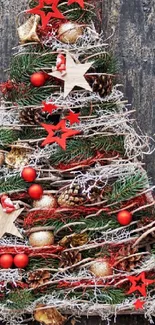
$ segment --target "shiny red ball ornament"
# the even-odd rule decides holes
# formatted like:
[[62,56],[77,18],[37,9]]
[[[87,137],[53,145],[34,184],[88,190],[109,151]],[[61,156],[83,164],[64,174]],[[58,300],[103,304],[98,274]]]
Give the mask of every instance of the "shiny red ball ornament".
[[15,266],[18,268],[24,268],[28,265],[29,261],[29,260],[28,256],[24,253],[18,253],[20,254],[16,254],[13,261]]
[[25,181],[29,182],[33,182],[36,178],[37,175],[35,169],[34,169],[31,167],[25,167],[22,171],[21,176]]
[[125,226],[131,223],[132,219],[132,215],[129,211],[125,210],[121,211],[120,211],[117,216],[117,221],[123,226]]
[[4,269],[7,269],[12,267],[13,263],[13,256],[10,254],[3,254],[2,256],[1,254],[0,261],[0,267]]
[[30,186],[28,190],[28,193],[31,198],[35,200],[39,200],[42,196],[43,194],[43,189],[41,185],[37,184],[34,184]]
[[32,74],[30,78],[30,81],[32,85],[36,87],[40,87],[44,85],[46,81],[46,78],[44,73],[42,72],[36,72]]

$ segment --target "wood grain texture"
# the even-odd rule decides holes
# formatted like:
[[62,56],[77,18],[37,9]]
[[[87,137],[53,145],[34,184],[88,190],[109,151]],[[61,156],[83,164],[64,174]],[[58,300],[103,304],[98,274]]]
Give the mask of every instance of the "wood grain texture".
[[[118,61],[121,81],[124,86],[123,88],[125,95],[136,110],[136,119],[138,124],[143,131],[149,135],[155,134],[155,62],[154,58],[155,40],[155,35],[153,31],[155,27],[155,0],[102,0],[102,15],[103,26],[105,37],[109,36],[111,33],[111,28],[115,27],[115,32],[114,36],[111,40],[111,44]],[[17,13],[26,8],[28,1],[26,0],[1,0],[0,13],[0,52],[1,56],[0,79],[5,81],[6,77],[4,70],[8,68],[11,57],[11,48],[17,44],[17,41],[15,19]],[[147,164],[147,169],[155,184],[155,153],[151,157],[149,155],[146,160]]]

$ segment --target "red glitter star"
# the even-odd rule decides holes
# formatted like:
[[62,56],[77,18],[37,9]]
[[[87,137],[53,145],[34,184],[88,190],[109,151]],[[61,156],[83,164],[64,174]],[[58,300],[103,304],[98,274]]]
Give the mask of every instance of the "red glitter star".
[[138,299],[134,304],[136,310],[137,309],[143,309],[143,304],[144,306],[145,302]]
[[75,123],[80,123],[79,117],[80,113],[75,113],[72,111],[71,110],[68,116],[67,115],[65,119],[69,120],[71,125]]
[[[60,0],[39,0],[39,5],[31,9],[27,10],[27,13],[36,14],[40,16],[41,18],[42,24],[42,28],[45,29],[47,25],[51,18],[65,19],[62,13],[58,10],[57,6]],[[48,12],[47,15],[44,11],[40,10],[44,8],[44,4],[51,5],[52,12]]]
[[[67,138],[75,135],[80,133],[81,132],[77,130],[73,130],[66,127],[66,122],[65,120],[61,120],[56,126],[52,125],[50,125],[42,123],[41,126],[45,128],[45,130],[49,133],[47,137],[43,142],[41,145],[41,146],[45,146],[47,144],[55,143],[55,142],[65,150],[66,148],[66,140]],[[60,136],[55,135],[55,133],[60,133]]]
[[[154,280],[146,279],[145,276],[146,276],[145,272],[143,272],[138,276],[129,276],[128,279],[132,284],[131,288],[129,289],[128,294],[130,294],[136,291],[138,291],[144,296],[148,295],[146,293],[146,286],[155,282]],[[141,282],[141,285],[137,284],[137,282]]]
[[47,112],[51,114],[53,110],[56,110],[58,108],[55,104],[51,103],[42,102],[43,106],[43,109],[41,109],[45,112]]
[[68,5],[71,5],[73,3],[77,3],[82,7],[80,8],[84,8],[84,0],[68,0]]

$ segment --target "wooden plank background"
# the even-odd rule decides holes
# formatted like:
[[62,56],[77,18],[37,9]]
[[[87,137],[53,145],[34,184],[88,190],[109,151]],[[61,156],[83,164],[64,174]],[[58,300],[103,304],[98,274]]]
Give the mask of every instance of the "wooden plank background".
[[[102,8],[102,25],[105,37],[106,39],[111,33],[113,27],[115,29],[115,33],[111,41],[112,48],[116,56],[119,65],[120,77],[120,81],[123,85],[125,96],[136,110],[135,116],[139,126],[146,133],[152,137],[155,133],[155,62],[154,58],[155,40],[155,34],[153,30],[155,27],[155,0],[101,0],[103,1],[100,5]],[[7,79],[7,74],[4,70],[8,68],[11,57],[11,49],[17,44],[17,40],[15,18],[18,12],[26,8],[28,0],[0,0],[0,54],[1,58],[0,65],[0,80],[3,81]],[[146,158],[146,165],[149,175],[155,184],[155,154]],[[118,320],[121,324],[126,323],[126,324],[144,322],[141,316],[119,316]],[[78,323],[90,325],[102,323],[96,318],[92,318],[88,320],[84,317],[82,321]]]

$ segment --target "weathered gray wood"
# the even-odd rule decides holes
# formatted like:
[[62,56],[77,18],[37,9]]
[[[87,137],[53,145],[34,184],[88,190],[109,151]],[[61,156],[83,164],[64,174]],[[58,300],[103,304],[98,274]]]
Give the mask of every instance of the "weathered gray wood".
[[[122,82],[125,95],[136,110],[136,119],[138,124],[143,131],[144,132],[151,136],[155,133],[155,61],[154,57],[155,41],[155,35],[153,30],[155,30],[155,0],[102,0],[103,25],[103,29],[105,32],[105,36],[108,37],[112,31],[113,26],[115,30],[114,36],[111,40],[112,47],[116,55],[119,65],[120,79]],[[147,162],[147,169],[155,184],[155,153],[151,157],[149,155],[146,160]]]
[[[155,28],[155,0],[102,0],[103,16],[103,28],[106,36],[110,36],[112,25],[115,29],[115,34],[111,41],[112,47],[116,55],[119,64],[120,78],[124,87],[125,95],[136,110],[136,118],[141,129],[149,135],[155,134],[155,79],[154,75],[155,71],[154,50],[155,46],[155,37],[152,29]],[[17,13],[26,8],[28,1],[26,0],[1,0],[0,13],[0,53],[1,57],[0,78],[1,80],[5,80],[6,76],[4,69],[8,68],[11,57],[11,48],[17,44],[15,20]],[[155,154],[147,158],[147,168],[155,183]]]

